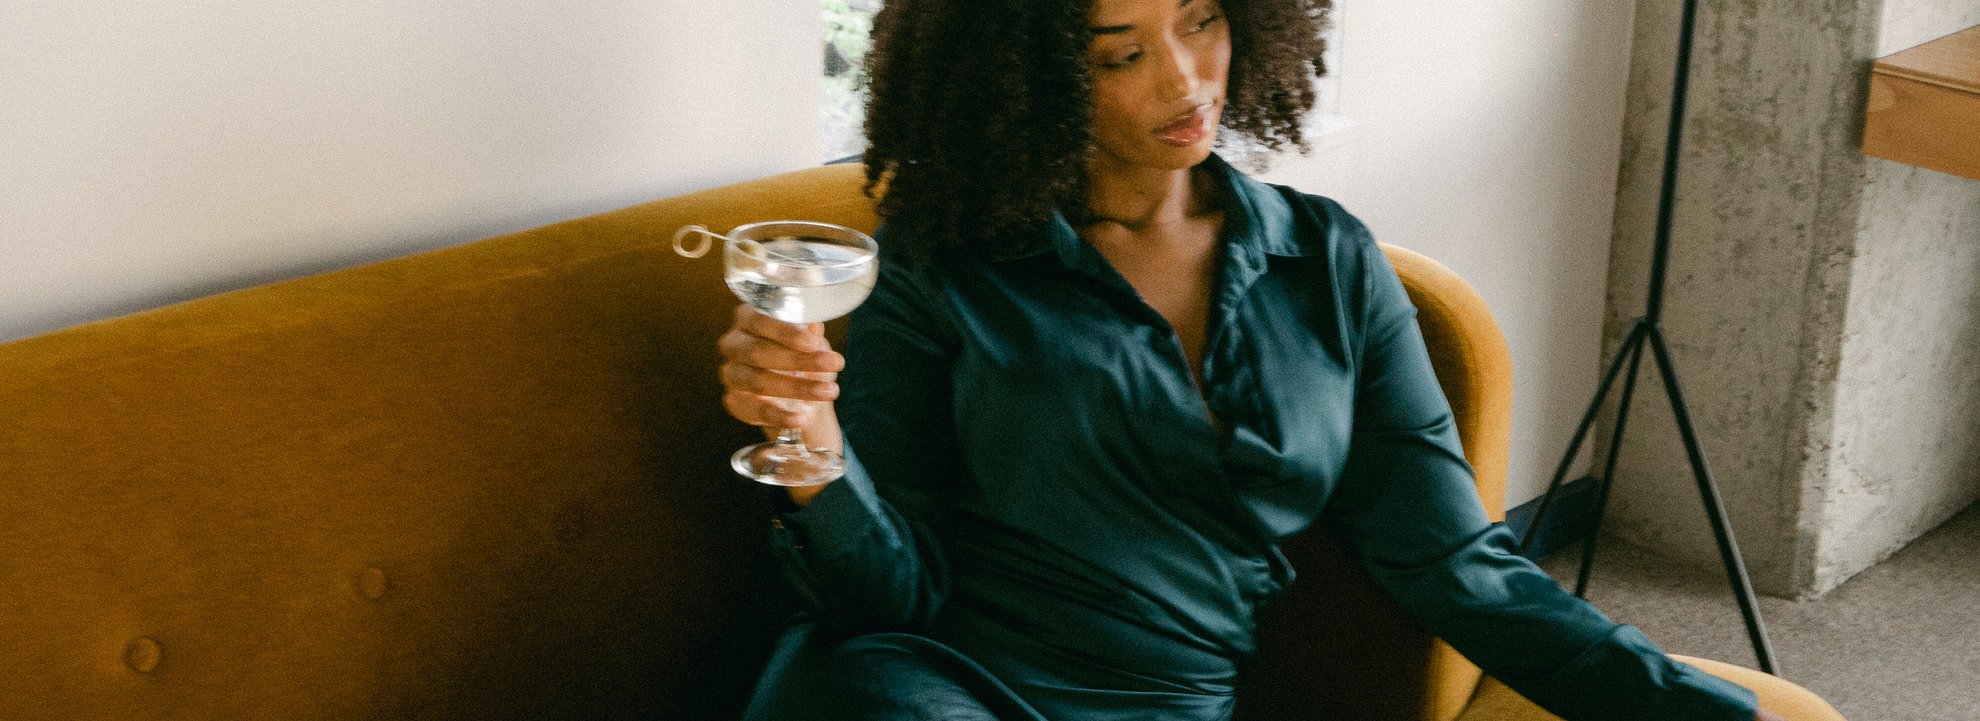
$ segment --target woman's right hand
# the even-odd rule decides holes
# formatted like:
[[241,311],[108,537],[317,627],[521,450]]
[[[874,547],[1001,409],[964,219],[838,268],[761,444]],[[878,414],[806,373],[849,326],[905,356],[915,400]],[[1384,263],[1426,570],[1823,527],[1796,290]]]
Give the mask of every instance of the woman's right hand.
[[[843,452],[843,443],[833,403],[838,396],[837,373],[844,368],[844,357],[833,351],[824,336],[822,324],[797,325],[776,320],[745,305],[738,305],[731,328],[720,337],[717,346],[724,361],[718,374],[725,391],[722,402],[729,414],[743,422],[762,427],[773,437],[779,427],[801,429],[807,446]],[[825,486],[791,489],[793,499],[802,505]]]

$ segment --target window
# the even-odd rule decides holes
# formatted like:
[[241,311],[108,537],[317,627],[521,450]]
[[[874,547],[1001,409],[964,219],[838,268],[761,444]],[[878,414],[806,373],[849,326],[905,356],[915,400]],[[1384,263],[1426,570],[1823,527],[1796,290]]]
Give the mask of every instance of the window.
[[864,150],[863,127],[864,119],[863,82],[861,76],[862,60],[870,44],[869,36],[873,17],[882,0],[823,0],[824,57],[823,100],[824,159],[828,162],[859,155]]

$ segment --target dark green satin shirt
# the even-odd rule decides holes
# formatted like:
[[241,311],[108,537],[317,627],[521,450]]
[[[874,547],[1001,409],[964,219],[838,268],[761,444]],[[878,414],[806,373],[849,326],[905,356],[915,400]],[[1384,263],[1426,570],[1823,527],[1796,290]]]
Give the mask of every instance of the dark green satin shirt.
[[774,537],[788,575],[821,624],[851,634],[899,631],[954,655],[1050,719],[1228,717],[1240,661],[1253,650],[1253,612],[1295,577],[1278,548],[1282,539],[1324,522],[1344,536],[1380,584],[1426,626],[1496,677],[1566,719],[1753,719],[1753,694],[1667,657],[1637,629],[1612,622],[1518,555],[1512,533],[1486,519],[1405,292],[1365,227],[1332,200],[1254,181],[1213,156],[1207,165],[1221,182],[1225,226],[1198,391],[1174,330],[1060,217],[1024,246],[998,254],[956,250],[914,263],[889,250],[891,236],[881,230],[883,269],[873,296],[850,319],[839,409],[848,440],[849,472],[803,509],[786,508]]

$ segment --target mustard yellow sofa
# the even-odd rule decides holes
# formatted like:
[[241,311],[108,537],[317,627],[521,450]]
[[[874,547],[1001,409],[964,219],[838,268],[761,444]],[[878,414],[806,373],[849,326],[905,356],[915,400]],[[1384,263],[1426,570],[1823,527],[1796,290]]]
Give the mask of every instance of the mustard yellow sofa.
[[[797,217],[871,228],[876,222],[854,166],[830,166],[744,183],[420,255],[202,299],[0,345],[0,719],[39,721],[158,719],[734,719],[785,615],[768,552],[764,493],[727,472],[725,454],[758,434],[722,415],[712,346],[733,308],[715,258],[684,260],[669,250],[670,233],[687,222],[725,228],[750,220]],[[1290,549],[1306,580],[1269,611],[1259,675],[1242,693],[1248,718],[1514,721],[1551,718],[1489,679],[1405,619],[1318,535]],[[1464,281],[1416,253],[1389,248],[1421,314],[1489,507],[1502,507],[1510,412],[1510,361],[1490,315]],[[1807,691],[1753,671],[1697,661],[1747,686],[1797,721],[1841,718]]]

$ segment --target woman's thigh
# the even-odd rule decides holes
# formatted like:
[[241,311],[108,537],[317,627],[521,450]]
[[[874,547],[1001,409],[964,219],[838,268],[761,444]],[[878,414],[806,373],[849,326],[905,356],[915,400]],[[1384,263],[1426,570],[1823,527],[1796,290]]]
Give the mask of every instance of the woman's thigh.
[[808,623],[794,627],[780,639],[769,664],[752,697],[745,721],[784,721],[788,719],[846,719],[852,721],[1042,721],[1041,717],[988,672],[953,649],[923,637],[895,632],[836,638]]

